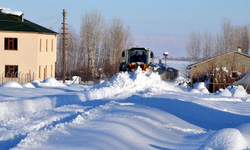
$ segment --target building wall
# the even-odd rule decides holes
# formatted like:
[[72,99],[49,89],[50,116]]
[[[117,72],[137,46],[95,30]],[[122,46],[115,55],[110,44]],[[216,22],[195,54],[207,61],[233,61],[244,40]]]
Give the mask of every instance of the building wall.
[[37,76],[39,80],[43,80],[43,79],[51,77],[55,77],[55,69],[56,55],[57,43],[57,39],[56,35],[51,35],[39,34],[38,36],[37,43],[39,43],[37,49],[38,54],[37,57],[37,68],[38,76]]
[[216,68],[222,67],[226,67],[227,70],[234,71],[238,71],[244,73],[247,71],[250,71],[250,57],[247,57],[243,55],[241,55],[237,53],[230,53],[232,54],[225,55],[217,58],[198,65],[197,66],[192,68],[192,72],[195,74],[203,74]]
[[[41,66],[41,68],[45,68],[47,64],[47,72],[46,77],[54,77],[55,73],[55,68],[54,70],[56,59],[56,38],[57,38],[55,34],[43,34],[28,32],[12,32],[0,31],[0,73],[6,72],[5,71],[5,65],[18,65],[18,72],[21,73],[30,73],[34,75],[34,79],[41,80],[41,81],[45,78],[44,75],[44,70],[41,69],[40,74],[41,74],[39,78],[39,66]],[[17,50],[5,50],[4,48],[5,42],[5,38],[17,38],[18,40],[18,46]],[[41,51],[40,48],[40,40],[42,41],[41,46]],[[53,46],[52,45],[52,39],[53,41]],[[52,73],[51,70],[51,65],[52,67]],[[47,46],[47,50],[46,52],[46,48]],[[52,52],[52,46],[53,50]],[[47,39],[47,44],[46,42]]]

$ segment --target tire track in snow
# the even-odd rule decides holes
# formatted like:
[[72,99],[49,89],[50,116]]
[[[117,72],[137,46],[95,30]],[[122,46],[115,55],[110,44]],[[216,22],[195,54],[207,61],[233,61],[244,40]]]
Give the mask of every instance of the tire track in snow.
[[[110,101],[98,101],[100,100],[94,101],[78,102],[78,104],[71,105],[72,102],[66,102],[65,101],[65,96],[63,100],[63,101],[56,105],[58,107],[56,107],[52,110],[47,110],[48,113],[44,113],[44,116],[40,116],[39,118],[41,119],[37,120],[35,118],[32,122],[28,124],[33,124],[28,127],[26,127],[27,131],[23,134],[16,135],[13,139],[14,142],[10,143],[10,141],[6,140],[1,142],[0,148],[5,147],[8,145],[9,148],[22,147],[22,145],[26,145],[27,143],[31,144],[33,134],[37,135],[47,131],[51,131],[65,124],[67,124],[71,122],[76,119],[79,115],[84,114],[90,110],[94,109],[97,107],[102,106],[102,104],[106,104]],[[63,97],[61,95],[57,98],[57,102],[62,100],[59,98]],[[37,140],[45,140],[46,136]],[[39,142],[35,144],[39,144]],[[66,103],[66,105],[62,105],[65,104]]]

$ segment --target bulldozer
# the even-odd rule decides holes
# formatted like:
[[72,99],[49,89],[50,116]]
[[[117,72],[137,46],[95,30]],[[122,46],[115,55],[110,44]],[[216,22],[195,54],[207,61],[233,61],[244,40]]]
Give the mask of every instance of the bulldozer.
[[152,61],[149,59],[152,59],[154,56],[153,52],[151,52],[149,47],[127,47],[122,53],[123,61],[120,65],[119,71],[125,71],[134,72],[139,67],[144,71],[152,71]]

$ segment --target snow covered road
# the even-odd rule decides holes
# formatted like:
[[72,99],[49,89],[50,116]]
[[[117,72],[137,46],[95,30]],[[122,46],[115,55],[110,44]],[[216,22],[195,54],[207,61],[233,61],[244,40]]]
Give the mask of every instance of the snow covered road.
[[208,93],[203,83],[199,83],[195,89],[190,89],[183,84],[179,86],[174,83],[162,82],[157,74],[146,75],[137,70],[135,73],[122,73],[115,76],[110,81],[91,87],[87,86],[52,84],[56,82],[50,80],[51,84],[34,82],[35,88],[17,88],[1,86],[0,91],[0,149],[113,149],[210,149],[246,149],[250,144],[250,96],[240,87],[229,88],[218,93],[212,94]]

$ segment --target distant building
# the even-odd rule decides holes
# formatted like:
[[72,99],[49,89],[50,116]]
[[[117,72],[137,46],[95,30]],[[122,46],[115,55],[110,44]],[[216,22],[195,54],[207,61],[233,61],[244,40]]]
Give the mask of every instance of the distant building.
[[159,63],[157,66],[154,67],[157,68],[155,71],[156,72],[160,75],[162,80],[169,81],[170,81],[178,77],[179,77],[179,70],[176,69],[172,67],[168,66],[167,67],[165,70],[165,64],[162,63],[160,58]]
[[36,24],[25,19],[23,13],[18,11],[12,11],[9,9],[4,8],[0,8],[0,78],[0,83],[8,80],[9,79],[19,82],[23,82],[23,81],[28,79],[33,80],[33,79],[42,80],[49,77],[54,77],[55,75],[56,50],[57,48],[57,33],[51,30]]
[[203,81],[209,79],[210,79],[210,89],[209,87],[210,92],[215,92],[220,88],[225,88],[230,85],[235,81],[239,80],[244,73],[250,71],[250,55],[245,54],[238,51],[234,51],[234,52],[225,53],[225,54],[206,60],[205,61],[188,66],[188,69],[191,69],[191,86],[197,81]]

